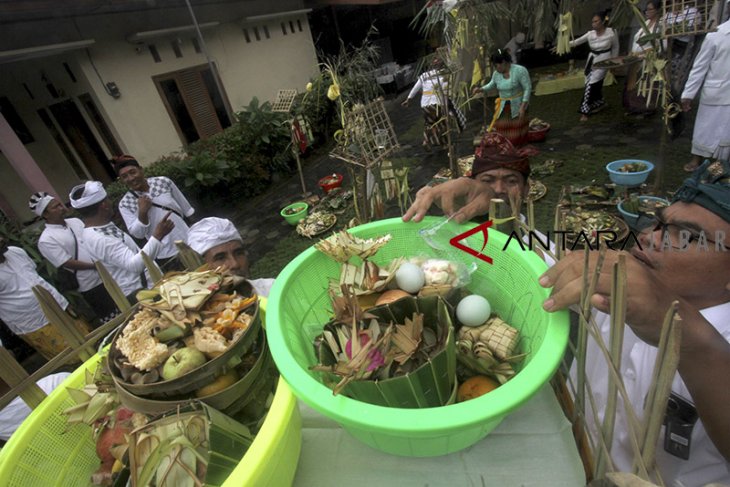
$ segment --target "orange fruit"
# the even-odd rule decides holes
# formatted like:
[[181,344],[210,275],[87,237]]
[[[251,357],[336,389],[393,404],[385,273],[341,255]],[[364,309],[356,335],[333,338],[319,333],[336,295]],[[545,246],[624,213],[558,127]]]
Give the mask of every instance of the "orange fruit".
[[475,398],[485,394],[497,388],[500,384],[493,379],[482,375],[478,375],[470,378],[460,385],[457,391],[457,401],[461,402]]

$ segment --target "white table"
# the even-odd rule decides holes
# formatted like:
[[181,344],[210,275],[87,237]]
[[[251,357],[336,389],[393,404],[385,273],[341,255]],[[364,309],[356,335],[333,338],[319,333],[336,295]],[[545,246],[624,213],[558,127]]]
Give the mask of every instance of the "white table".
[[336,423],[299,402],[303,423],[302,448],[294,483],[294,487],[374,487],[389,486],[406,487],[517,486],[564,487],[585,485],[584,471],[573,437],[570,424],[563,414],[550,386],[546,384],[528,403],[510,415],[480,442],[462,451],[440,457],[414,458],[389,455],[373,449],[353,438]]

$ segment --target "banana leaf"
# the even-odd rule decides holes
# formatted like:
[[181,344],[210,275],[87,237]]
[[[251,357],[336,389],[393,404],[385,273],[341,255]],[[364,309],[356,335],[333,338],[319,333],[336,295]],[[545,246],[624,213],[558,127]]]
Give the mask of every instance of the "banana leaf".
[[[376,316],[379,326],[383,329],[390,323],[402,324],[416,313],[423,313],[424,338],[428,332],[436,339],[429,356],[413,370],[397,376],[389,376],[394,372],[395,363],[388,366],[386,371],[381,371],[379,375],[387,378],[353,380],[346,385],[342,391],[345,395],[364,402],[390,407],[407,408],[421,408],[442,406],[448,404],[456,383],[456,354],[453,321],[453,310],[442,297],[435,296],[404,298],[390,304],[370,309],[369,312]],[[327,338],[324,333],[317,341],[320,345],[316,349],[321,365],[334,365],[337,361],[330,347],[326,345]],[[324,327],[339,343],[340,351],[345,349],[344,339],[332,328],[333,324],[329,323]],[[324,383],[337,383],[339,377],[333,374],[325,373]]]

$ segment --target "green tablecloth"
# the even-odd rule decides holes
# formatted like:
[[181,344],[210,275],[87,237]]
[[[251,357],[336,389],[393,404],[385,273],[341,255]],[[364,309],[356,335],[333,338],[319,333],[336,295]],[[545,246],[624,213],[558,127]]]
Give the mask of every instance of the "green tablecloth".
[[528,403],[510,415],[484,439],[469,448],[446,456],[430,458],[410,458],[389,455],[370,448],[352,437],[338,425],[300,402],[303,421],[303,440],[299,463],[294,482],[294,487],[368,487],[395,486],[399,487],[512,486],[568,487],[585,485],[583,469],[572,435],[570,423],[566,420],[550,386],[546,384]]
[[[543,76],[537,81],[534,91],[534,95],[538,96],[559,93],[570,90],[579,89],[583,89],[585,82],[585,76],[581,70],[565,76],[552,79],[547,79]],[[617,82],[614,76],[609,70],[604,80],[604,85],[608,86]]]

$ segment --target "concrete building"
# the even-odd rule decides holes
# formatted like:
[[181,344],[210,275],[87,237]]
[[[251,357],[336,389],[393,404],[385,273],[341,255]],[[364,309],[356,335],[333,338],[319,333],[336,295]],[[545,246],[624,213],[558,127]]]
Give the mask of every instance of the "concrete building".
[[274,100],[278,89],[302,89],[319,67],[303,0],[191,0],[189,6],[185,0],[74,0],[27,0],[3,2],[0,12],[0,208],[8,217],[28,221],[32,216],[26,205],[30,193],[44,189],[66,199],[69,189],[81,180],[93,178],[108,182],[115,178],[108,160],[115,154],[131,153],[145,165],[196,140],[218,133],[230,124],[233,116],[255,96],[262,100]]

